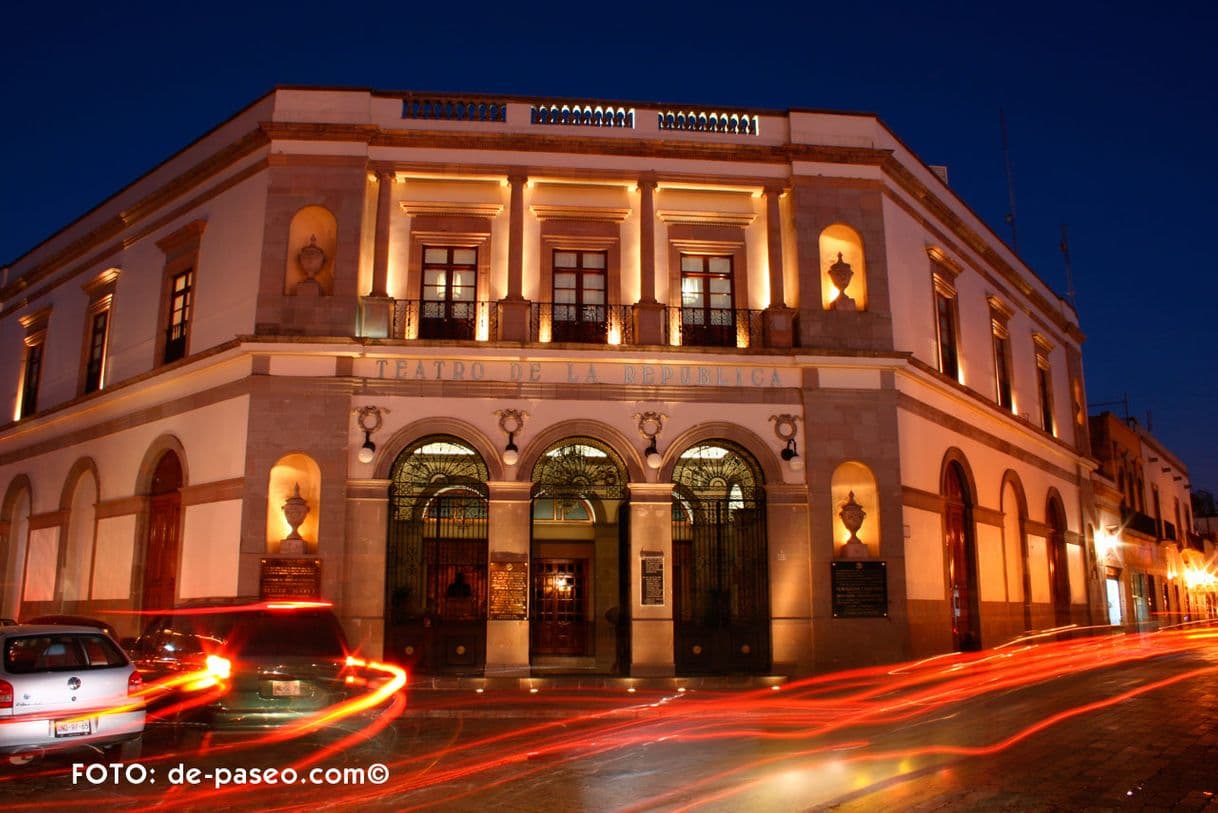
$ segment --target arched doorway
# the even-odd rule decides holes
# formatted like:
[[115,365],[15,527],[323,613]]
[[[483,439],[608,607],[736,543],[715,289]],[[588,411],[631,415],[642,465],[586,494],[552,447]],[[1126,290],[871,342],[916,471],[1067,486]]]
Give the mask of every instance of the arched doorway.
[[1066,520],[1064,508],[1056,495],[1051,495],[1048,501],[1046,514],[1049,531],[1048,538],[1050,577],[1055,625],[1062,626],[1071,623],[1070,603],[1071,599],[1069,568],[1065,536],[1066,530]]
[[147,538],[144,550],[143,589],[141,608],[145,610],[161,610],[173,607],[175,603],[180,550],[182,466],[178,455],[172,451],[166,451],[157,462],[149,490],[150,497]]
[[702,443],[682,452],[674,468],[673,517],[674,658],[676,670],[681,674],[764,673],[770,669],[771,648],[766,519],[762,469],[748,452],[731,442],[715,440]]
[[567,667],[629,673],[629,650],[622,645],[629,640],[629,597],[622,592],[629,587],[620,577],[626,565],[620,518],[628,513],[627,469],[620,458],[607,444],[589,437],[573,437],[554,444],[539,457],[532,471],[533,489],[531,529],[532,586],[530,608],[530,659],[534,666]]
[[961,652],[981,649],[981,638],[976,567],[976,545],[973,526],[971,496],[966,484],[965,475],[957,461],[951,461],[947,466],[944,475],[943,493],[945,498],[944,531],[948,558],[948,579],[952,616],[953,647]]
[[392,464],[386,566],[385,658],[427,673],[480,673],[485,666],[487,590],[487,466],[479,454],[465,442],[453,436],[431,436],[407,447]]

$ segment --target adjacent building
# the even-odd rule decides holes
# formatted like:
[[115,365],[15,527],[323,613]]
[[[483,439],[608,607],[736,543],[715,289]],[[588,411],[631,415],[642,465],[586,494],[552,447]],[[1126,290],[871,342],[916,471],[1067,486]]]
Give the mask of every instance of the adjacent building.
[[[636,103],[424,96],[349,89],[277,88],[11,263],[0,291],[0,398],[11,418],[0,429],[0,615],[113,612],[132,631],[141,611],[219,598],[320,598],[333,603],[355,645],[423,672],[520,675],[543,670],[649,675],[732,673],[802,674],[997,644],[1026,630],[1092,622],[1104,609],[1097,583],[1095,482],[1117,501],[1116,477],[1094,481],[1077,315],[875,116],[804,110],[717,110]],[[1160,516],[1185,528],[1168,501]]]

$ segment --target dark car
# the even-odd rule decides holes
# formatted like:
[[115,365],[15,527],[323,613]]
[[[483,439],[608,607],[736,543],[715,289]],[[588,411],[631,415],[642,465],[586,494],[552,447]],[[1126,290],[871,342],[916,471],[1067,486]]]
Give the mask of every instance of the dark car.
[[[347,663],[349,649],[339,622],[331,610],[324,607],[260,604],[242,606],[194,607],[155,617],[129,649],[148,686],[174,684],[153,708],[171,708],[179,719],[203,721],[213,728],[269,728],[296,721],[338,704],[364,691],[369,679]],[[218,680],[190,679],[211,673]]]
[[92,627],[103,631],[112,638],[118,640],[115,628],[108,622],[84,616],[58,614],[60,615],[45,615],[27,619],[21,623],[30,624],[79,626]]

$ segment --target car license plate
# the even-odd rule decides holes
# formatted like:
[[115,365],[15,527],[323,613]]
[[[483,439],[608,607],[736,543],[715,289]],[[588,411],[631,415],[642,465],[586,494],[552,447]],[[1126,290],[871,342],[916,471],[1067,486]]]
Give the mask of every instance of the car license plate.
[[54,737],[67,737],[87,735],[91,733],[91,720],[87,719],[83,720],[65,720],[55,721],[54,726]]
[[302,695],[301,686],[301,681],[297,680],[292,680],[288,681],[271,681],[272,697],[298,697]]

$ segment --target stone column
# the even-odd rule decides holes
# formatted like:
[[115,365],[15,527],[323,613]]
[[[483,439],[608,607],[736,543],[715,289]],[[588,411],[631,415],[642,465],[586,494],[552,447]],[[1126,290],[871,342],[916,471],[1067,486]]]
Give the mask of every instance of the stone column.
[[772,669],[774,674],[811,674],[813,665],[812,608],[811,586],[812,582],[808,488],[802,484],[767,484],[765,489],[772,642]]
[[786,348],[794,345],[794,310],[787,307],[785,299],[783,268],[782,227],[780,208],[780,199],[785,190],[782,186],[770,185],[765,188],[766,212],[766,226],[770,287],[770,302],[763,314],[763,328],[765,345],[769,347]]
[[390,337],[392,326],[393,301],[387,294],[387,284],[389,257],[389,238],[392,202],[392,189],[396,174],[391,170],[381,169],[376,172],[378,183],[378,192],[374,244],[373,278],[371,292],[362,299],[361,335],[367,337]]
[[499,339],[524,342],[529,340],[530,302],[523,298],[524,189],[527,178],[523,173],[509,175],[510,190],[508,266],[507,296],[499,302]]
[[655,299],[655,214],[654,195],[657,184],[655,173],[645,173],[639,178],[638,186],[640,193],[640,299],[633,309],[635,324],[635,344],[656,345],[663,343],[663,332],[664,306]]
[[[526,574],[525,584],[531,586],[530,536],[531,532],[531,482],[494,481],[489,483],[488,526],[491,530],[488,553],[489,562],[501,565],[509,563],[516,567],[524,567]],[[487,622],[486,661],[485,673],[487,677],[510,676],[526,676],[530,675],[529,654],[529,621],[527,617],[522,619],[497,619],[490,617]]]
[[[630,548],[629,552],[631,633],[631,676],[670,676],[675,674],[673,612],[672,503],[672,483],[630,483]],[[645,555],[661,557],[663,579],[663,604],[643,603],[643,561]]]
[[384,658],[385,614],[386,537],[389,506],[387,497],[390,480],[347,480],[346,540],[343,550],[343,578],[340,609],[342,622],[350,644],[358,651],[374,658]]

